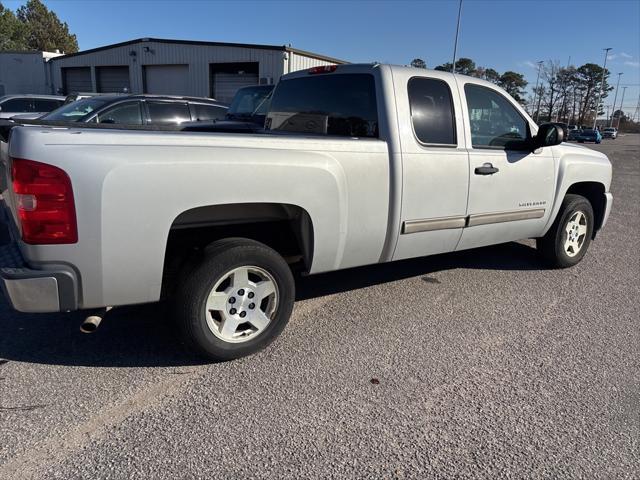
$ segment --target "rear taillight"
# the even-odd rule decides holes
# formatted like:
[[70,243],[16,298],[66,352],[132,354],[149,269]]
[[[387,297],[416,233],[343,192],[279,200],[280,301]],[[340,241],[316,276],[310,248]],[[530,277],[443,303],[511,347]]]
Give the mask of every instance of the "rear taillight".
[[324,66],[318,66],[308,69],[308,73],[310,74],[314,74],[331,73],[336,71],[337,67],[337,65],[328,65]]
[[21,159],[12,159],[12,183],[15,200],[15,206],[20,223],[23,241],[30,244],[67,244],[76,243],[78,239],[76,217],[72,186],[69,176],[60,168],[34,161]]

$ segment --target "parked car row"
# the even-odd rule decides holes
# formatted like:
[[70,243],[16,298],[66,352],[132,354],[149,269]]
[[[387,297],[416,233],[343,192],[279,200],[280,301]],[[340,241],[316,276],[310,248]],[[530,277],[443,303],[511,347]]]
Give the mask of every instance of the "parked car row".
[[606,127],[602,131],[595,129],[588,128],[580,129],[570,129],[567,140],[570,141],[575,141],[579,143],[592,142],[599,144],[603,138],[616,139],[618,135],[617,129],[613,127]]
[[85,123],[99,123],[129,125],[167,125],[193,121],[202,121],[224,119],[229,107],[216,101],[202,98],[146,95],[104,95],[87,98],[70,103],[41,117],[42,120],[59,121],[71,121]]
[[40,119],[50,121],[111,124],[118,125],[183,125],[185,130],[198,131],[226,131],[255,132],[263,129],[267,110],[269,106],[273,85],[266,86],[252,86],[239,89],[230,107],[215,100],[206,98],[152,95],[77,93],[63,97],[41,96],[13,96],[0,98],[0,112],[3,118],[10,118],[14,120],[27,120]]

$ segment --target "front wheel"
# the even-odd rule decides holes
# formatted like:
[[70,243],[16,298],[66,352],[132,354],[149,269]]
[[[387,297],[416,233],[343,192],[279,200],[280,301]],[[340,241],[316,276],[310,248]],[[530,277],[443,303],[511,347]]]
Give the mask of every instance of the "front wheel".
[[261,243],[246,239],[227,239],[215,242],[208,247],[200,263],[189,273],[185,275],[174,300],[175,315],[186,343],[195,352],[217,361],[229,360],[253,354],[267,346],[281,333],[288,321],[292,311],[295,294],[294,280],[289,266],[277,252]]
[[573,266],[580,262],[586,253],[591,241],[594,225],[594,216],[591,204],[586,198],[579,195],[567,194],[562,204],[555,221],[545,236],[537,239],[537,248],[542,257],[552,266],[558,268],[565,268]]

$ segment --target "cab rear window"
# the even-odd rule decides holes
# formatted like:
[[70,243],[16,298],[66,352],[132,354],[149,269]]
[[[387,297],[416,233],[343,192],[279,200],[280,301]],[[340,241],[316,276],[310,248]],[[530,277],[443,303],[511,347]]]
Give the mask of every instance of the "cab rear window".
[[266,123],[266,128],[271,130],[323,135],[355,137],[378,137],[378,118],[374,77],[369,74],[327,74],[314,76],[302,77],[282,81],[275,90]]

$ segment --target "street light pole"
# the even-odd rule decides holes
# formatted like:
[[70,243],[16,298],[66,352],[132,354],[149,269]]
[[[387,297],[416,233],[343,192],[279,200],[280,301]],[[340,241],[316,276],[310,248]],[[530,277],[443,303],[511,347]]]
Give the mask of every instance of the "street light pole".
[[603,68],[601,83],[596,102],[595,109],[593,127],[594,131],[596,127],[600,100],[604,86],[606,68],[606,64],[609,51],[612,49],[611,47],[603,49],[605,53]]
[[452,67],[452,73],[455,73],[456,62],[457,52],[458,39],[460,26],[461,13],[462,5],[462,0],[459,0],[459,8],[458,12],[456,32],[455,36],[453,56]]
[[[535,62],[538,66],[538,71],[537,76],[536,85],[534,88],[534,98],[533,103],[535,108],[536,103],[536,99],[538,98],[538,87],[541,69],[542,65],[545,62],[541,61]],[[536,116],[535,121],[537,124],[538,120],[539,112],[540,107],[538,102],[538,105],[536,111]],[[540,101],[541,99],[541,94],[540,96]]]
[[611,115],[609,126],[610,128],[613,124],[613,115],[615,112],[615,106],[616,106],[618,90],[622,73],[621,71],[619,74],[618,72],[618,78],[614,97],[613,108],[612,117]]
[[[621,118],[623,111],[623,107],[625,94],[627,87],[628,86],[624,86],[623,88],[621,104],[620,105],[619,111],[620,113],[618,117],[617,127],[619,130]],[[615,106],[614,109],[613,115],[615,115]]]

